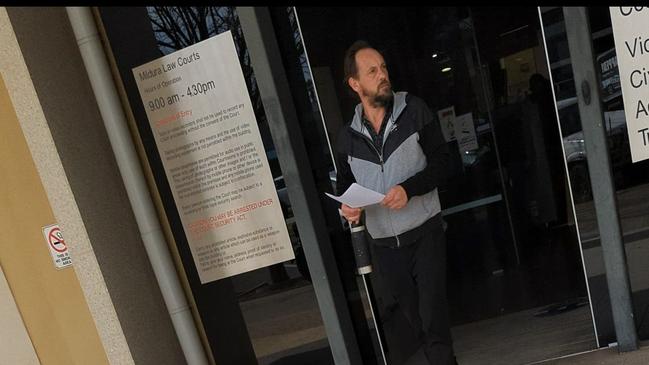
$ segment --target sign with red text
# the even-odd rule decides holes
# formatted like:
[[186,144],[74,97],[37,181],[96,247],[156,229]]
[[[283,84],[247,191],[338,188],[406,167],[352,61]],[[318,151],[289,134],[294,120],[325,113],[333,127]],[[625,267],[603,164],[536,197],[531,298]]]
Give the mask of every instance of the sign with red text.
[[69,254],[68,249],[62,234],[60,227],[56,224],[43,227],[43,234],[47,245],[53,260],[54,264],[57,269],[63,269],[73,264]]
[[201,282],[206,283],[292,259],[294,255],[253,109],[231,33],[228,31],[135,68],[133,72],[184,229]]
[[632,159],[633,162],[638,162],[649,158],[649,31],[647,27],[649,23],[649,7],[635,6],[636,7],[610,7],[610,12],[621,87]]

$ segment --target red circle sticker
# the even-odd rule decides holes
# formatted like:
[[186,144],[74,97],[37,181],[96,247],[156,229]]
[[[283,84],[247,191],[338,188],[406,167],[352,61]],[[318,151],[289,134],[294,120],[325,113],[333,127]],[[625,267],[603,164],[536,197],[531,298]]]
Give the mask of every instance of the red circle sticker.
[[56,251],[60,253],[66,252],[67,248],[67,247],[63,239],[61,231],[58,227],[55,227],[49,232],[48,237],[48,242],[51,247]]

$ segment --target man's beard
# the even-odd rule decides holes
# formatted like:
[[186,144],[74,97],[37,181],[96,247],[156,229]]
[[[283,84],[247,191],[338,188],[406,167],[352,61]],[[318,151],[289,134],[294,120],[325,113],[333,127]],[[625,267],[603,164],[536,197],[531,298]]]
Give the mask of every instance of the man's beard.
[[[388,105],[392,102],[393,98],[393,94],[391,86],[391,83],[388,81],[379,86],[376,93],[371,93],[364,91],[365,95],[369,97],[370,104],[376,107],[384,107]],[[384,84],[388,86],[383,93],[381,92]]]

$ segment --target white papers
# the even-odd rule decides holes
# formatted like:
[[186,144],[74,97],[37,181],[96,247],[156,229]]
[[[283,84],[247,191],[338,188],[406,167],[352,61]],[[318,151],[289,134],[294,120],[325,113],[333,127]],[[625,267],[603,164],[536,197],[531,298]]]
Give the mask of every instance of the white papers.
[[347,205],[352,208],[359,208],[379,203],[384,199],[385,195],[366,188],[354,182],[342,195],[338,197],[328,193],[324,193],[331,198],[337,201]]

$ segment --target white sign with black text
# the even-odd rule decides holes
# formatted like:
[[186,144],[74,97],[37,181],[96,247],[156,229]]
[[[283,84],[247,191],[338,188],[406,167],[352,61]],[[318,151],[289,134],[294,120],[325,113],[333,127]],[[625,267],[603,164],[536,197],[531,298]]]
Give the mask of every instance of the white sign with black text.
[[473,116],[472,113],[467,113],[462,115],[455,117],[455,135],[458,142],[458,146],[460,153],[464,153],[470,151],[478,149],[479,147],[476,134]]
[[622,92],[632,159],[633,162],[638,162],[649,158],[649,26],[649,7],[610,7],[610,12]]
[[228,31],[135,68],[133,72],[156,144],[201,282],[205,283],[293,259],[294,255],[254,112],[231,32]]
[[455,124],[455,112],[454,105],[440,110],[437,113],[443,135],[446,142],[457,140],[455,135],[456,131]]
[[57,223],[43,228],[43,234],[54,264],[56,269],[62,269],[72,265],[72,261],[60,228]]

